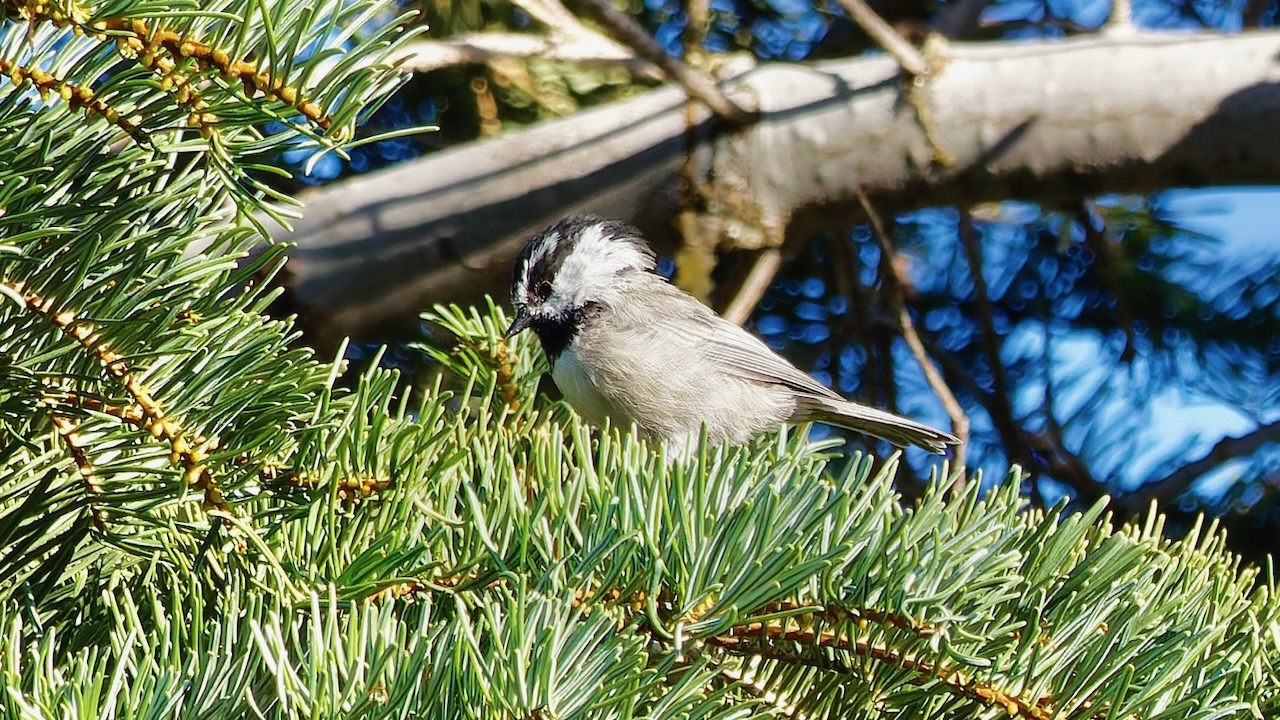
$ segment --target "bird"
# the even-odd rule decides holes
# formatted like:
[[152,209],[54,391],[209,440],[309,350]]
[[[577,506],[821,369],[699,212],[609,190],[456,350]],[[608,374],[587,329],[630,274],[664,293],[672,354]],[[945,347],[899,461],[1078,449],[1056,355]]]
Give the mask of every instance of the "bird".
[[819,422],[846,428],[902,446],[915,445],[938,455],[960,440],[953,435],[905,417],[847,400],[789,362],[750,332],[727,320],[670,282],[657,271],[656,257],[637,227],[592,215],[574,215],[560,220],[530,238],[514,262],[512,284],[513,320],[503,336],[508,339],[527,329],[535,333],[547,357],[555,384],[572,409],[594,426],[635,427],[651,439],[665,441],[672,453],[684,453],[698,445],[704,427],[709,444],[738,444],[786,425]]

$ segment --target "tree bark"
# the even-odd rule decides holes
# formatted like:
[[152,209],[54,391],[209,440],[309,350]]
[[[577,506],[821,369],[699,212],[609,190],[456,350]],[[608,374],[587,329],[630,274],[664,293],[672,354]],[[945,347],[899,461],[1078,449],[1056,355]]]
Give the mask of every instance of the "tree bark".
[[634,222],[661,246],[671,247],[687,157],[705,194],[700,224],[726,247],[764,247],[855,216],[859,190],[889,210],[1014,198],[1050,201],[1104,192],[1146,192],[1172,186],[1275,183],[1280,175],[1280,31],[1229,35],[1095,36],[1064,41],[953,45],[927,53],[936,70],[922,85],[906,89],[894,61],[881,57],[836,60],[809,65],[768,64],[738,74],[725,87],[760,107],[761,120],[748,128],[726,131],[698,107],[689,112],[680,89],[667,86],[636,98],[441,152],[387,170],[328,186],[306,195],[305,217],[279,239],[297,243],[285,274],[291,297],[315,343],[329,346],[345,335],[375,339],[436,301],[476,299],[486,291],[504,295],[511,260],[529,233],[567,213],[589,211]]

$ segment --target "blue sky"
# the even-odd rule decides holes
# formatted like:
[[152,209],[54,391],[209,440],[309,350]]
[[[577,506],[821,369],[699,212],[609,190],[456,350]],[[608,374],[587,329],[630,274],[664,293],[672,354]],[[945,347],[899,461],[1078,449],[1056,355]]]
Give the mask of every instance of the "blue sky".
[[[1133,401],[1136,391],[1117,391],[1096,416],[1121,418],[1121,425],[1133,428],[1135,454],[1116,464],[1121,475],[1110,479],[1129,490],[1145,479],[1159,477],[1175,467],[1205,455],[1213,445],[1225,436],[1240,436],[1256,428],[1258,420],[1268,423],[1273,417],[1251,418],[1230,405],[1184,388],[1171,386],[1154,396]],[[1250,266],[1261,260],[1274,260],[1280,251],[1280,187],[1218,188],[1167,191],[1159,199],[1167,217],[1180,227],[1218,239],[1212,248],[1233,265]],[[1055,382],[1062,390],[1057,400],[1063,417],[1101,388],[1122,389],[1144,371],[1139,364],[1119,373],[1111,363],[1097,363],[1097,358],[1106,355],[1100,339],[1090,334],[1074,333],[1054,337]],[[1245,463],[1229,463],[1202,479],[1195,489],[1204,496],[1215,497],[1240,476]],[[1019,399],[1021,413],[1040,400],[1038,387]],[[1067,443],[1079,447],[1079,431],[1074,443],[1069,431]],[[1012,337],[1006,348],[1017,345]]]

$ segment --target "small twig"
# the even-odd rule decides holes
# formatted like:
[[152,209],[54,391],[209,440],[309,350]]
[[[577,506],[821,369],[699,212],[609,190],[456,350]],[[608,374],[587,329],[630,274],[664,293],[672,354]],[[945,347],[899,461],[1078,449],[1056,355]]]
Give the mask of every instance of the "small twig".
[[463,65],[480,65],[506,58],[534,58],[564,62],[624,65],[634,75],[648,79],[659,79],[662,75],[653,65],[640,59],[630,50],[605,38],[543,36],[515,33],[475,33],[434,41],[422,41],[409,44],[392,58],[399,68],[415,72],[425,72]]
[[1052,377],[1052,347],[1049,323],[1043,321],[1044,335],[1043,369],[1044,375],[1044,406],[1045,430],[1043,436],[1040,440],[1042,449],[1047,451],[1050,461],[1050,471],[1057,475],[1071,479],[1078,490],[1087,490],[1095,497],[1100,497],[1111,493],[1104,483],[1095,478],[1085,462],[1076,454],[1066,447],[1062,428],[1055,415],[1055,395]]
[[962,387],[982,406],[997,425],[1003,439],[1008,432],[1015,439],[1012,445],[1006,444],[1005,451],[1009,458],[1020,464],[1024,471],[1028,471],[1033,494],[1033,501],[1043,508],[1045,504],[1040,485],[1041,472],[1064,478],[1070,477],[1068,464],[1055,457],[1046,462],[1032,457],[1027,448],[1034,446],[1040,451],[1049,446],[1043,439],[1028,432],[1014,420],[1010,420],[1011,426],[1004,426],[997,420],[1002,404],[994,393],[981,386],[969,373],[969,369],[939,347],[929,337],[921,337],[931,356],[937,359],[950,386]]
[[1024,431],[1025,444],[1037,453],[1034,465],[1050,475],[1065,480],[1076,490],[1081,493],[1087,493],[1086,497],[1093,500],[1110,495],[1110,491],[1106,484],[1094,477],[1088,467],[1081,458],[1061,444],[1060,439],[1047,432],[1035,434]]
[[687,0],[686,9],[688,20],[684,34],[685,57],[696,64],[703,55],[703,49],[708,29],[710,25],[710,13],[709,0]]
[[944,168],[954,167],[956,163],[955,157],[945,149],[939,139],[927,93],[926,79],[943,65],[939,62],[930,64],[929,57],[940,59],[946,55],[945,48],[946,42],[942,35],[935,33],[926,36],[924,50],[918,49],[878,15],[864,0],[835,0],[872,40],[897,62],[901,71],[907,75],[909,80],[903,88],[903,99],[913,108],[917,120],[932,153],[931,164]]
[[[1122,362],[1131,363],[1136,353],[1134,313],[1125,290],[1126,284],[1120,276],[1111,233],[1095,202],[1087,199],[1083,202],[1078,218],[1083,228],[1086,245],[1095,255],[1095,265],[1104,284],[1115,301],[1117,318],[1124,330],[1125,344],[1120,356]],[[1096,215],[1101,223],[1101,229],[1094,229],[1091,215]]]
[[782,266],[782,254],[778,248],[766,248],[756,257],[755,261],[731,302],[722,315],[726,319],[738,325],[744,324],[765,293]]
[[[916,655],[848,633],[790,627],[781,623],[769,623],[753,629],[750,635],[723,634],[706,638],[703,642],[708,646],[721,648],[732,653],[758,656],[821,669],[825,671],[852,672],[848,667],[836,664],[844,654],[872,661],[876,664],[899,669],[907,681],[915,685],[939,686],[954,694],[1001,710],[1004,715],[1021,720],[1051,720],[1056,716],[1047,706],[1053,698],[1045,697],[1033,699],[1011,691],[1007,692],[995,685],[931,659],[926,654]],[[815,653],[797,654],[797,648],[816,648],[838,651],[834,658],[830,653]]]
[[983,342],[984,352],[992,377],[992,386],[990,414],[1011,459],[1018,459],[1029,465],[1030,457],[1021,448],[1021,432],[1010,403],[1008,384],[1004,374],[1000,356],[1000,349],[993,316],[993,308],[983,271],[982,253],[971,213],[962,212],[958,227],[974,286],[974,299]]
[[467,64],[483,64],[504,58],[535,58],[567,62],[624,64],[632,74],[657,81],[663,77],[657,68],[640,58],[629,48],[588,28],[558,0],[513,0],[514,4],[547,29],[547,36],[518,33],[474,33],[438,40],[412,43],[391,59],[404,69],[420,72]]
[[[190,434],[171,416],[166,416],[165,410],[152,394],[152,389],[141,380],[143,376],[132,369],[127,358],[110,347],[100,327],[77,317],[73,310],[57,308],[58,304],[54,299],[26,289],[21,282],[0,278],[4,294],[21,302],[28,312],[43,319],[96,358],[105,375],[123,386],[142,417],[143,427],[152,437],[167,442],[171,447],[170,462],[182,470],[183,480],[190,488],[204,490],[205,505],[224,512],[230,512],[230,508],[208,466],[208,452],[217,447],[217,439]],[[129,410],[130,418],[136,415]]]
[[652,36],[631,16],[615,8],[606,0],[572,0],[572,4],[576,6],[584,13],[608,29],[619,41],[633,49],[640,57],[656,65],[673,81],[682,86],[689,96],[702,102],[721,120],[734,125],[743,125],[753,122],[758,116],[758,112],[745,109],[726,95],[709,75],[702,73],[666,53]]
[[842,229],[831,244],[831,251],[836,282],[839,290],[848,300],[850,318],[867,348],[866,361],[863,365],[861,382],[866,389],[866,398],[877,399],[878,355],[873,350],[874,338],[877,331],[869,312],[871,303],[867,290],[858,280],[862,261],[850,246],[851,229]]
[[983,272],[982,252],[970,212],[963,212],[960,219],[959,231],[974,285],[974,300],[986,358],[992,377],[992,392],[983,396],[988,399],[983,404],[998,432],[1007,455],[1027,469],[1034,468],[1072,482],[1077,490],[1091,492],[1096,498],[1106,493],[1105,485],[1093,478],[1086,465],[1079,458],[1046,434],[1034,434],[1026,430],[1015,417],[1010,400],[1010,391],[1000,356],[999,340],[995,328],[993,307]]
[[1112,6],[1111,11],[1103,29],[1103,34],[1114,35],[1129,35],[1135,32],[1133,21],[1132,5],[1131,0],[1112,0]]
[[953,486],[954,491],[959,492],[963,487],[965,480],[964,462],[966,445],[969,437],[970,423],[966,413],[930,358],[912,321],[907,306],[904,286],[893,267],[896,250],[881,217],[875,209],[866,194],[859,188],[857,193],[858,200],[867,214],[873,231],[879,242],[883,255],[881,265],[889,270],[882,273],[888,296],[895,312],[902,335],[922,370],[927,382],[943,406],[951,421],[953,432],[960,440],[954,451],[954,464],[961,470]]
[[860,26],[882,49],[897,61],[902,70],[912,77],[923,77],[930,74],[930,68],[925,56],[884,20],[863,0],[836,0],[856,24]]
[[95,468],[86,451],[85,445],[78,433],[79,427],[70,417],[55,413],[51,418],[58,434],[66,446],[77,468],[81,483],[87,496],[90,519],[95,529],[101,533],[106,533],[107,529],[100,507],[100,502],[104,493],[97,476]]

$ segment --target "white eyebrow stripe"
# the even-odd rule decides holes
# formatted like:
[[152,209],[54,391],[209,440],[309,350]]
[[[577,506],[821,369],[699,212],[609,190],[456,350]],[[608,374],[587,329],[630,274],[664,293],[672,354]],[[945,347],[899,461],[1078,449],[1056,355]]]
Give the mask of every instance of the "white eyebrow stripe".
[[553,255],[559,246],[561,237],[559,233],[554,233],[547,236],[544,241],[536,250],[536,258],[531,259],[530,267],[547,258]]
[[545,236],[533,249],[529,256],[524,259],[521,266],[519,277],[513,286],[513,297],[519,297],[525,295],[527,291],[531,272],[538,265],[554,254],[560,243],[560,233],[552,233]]

